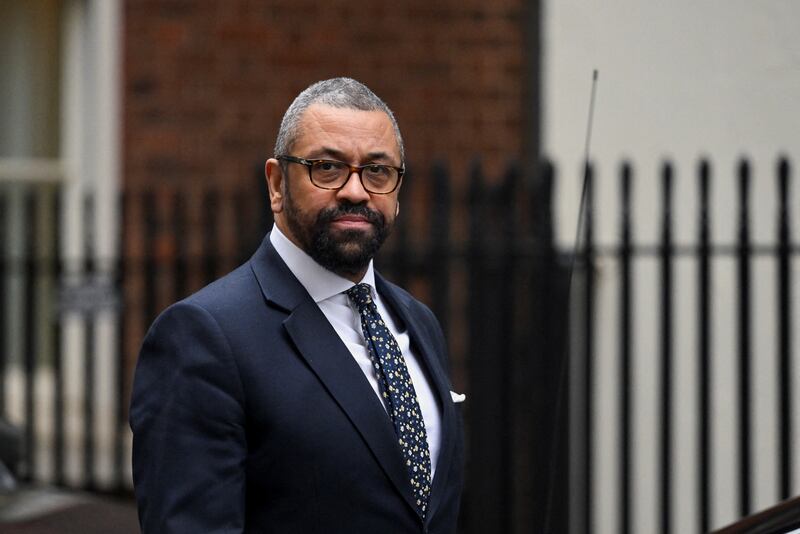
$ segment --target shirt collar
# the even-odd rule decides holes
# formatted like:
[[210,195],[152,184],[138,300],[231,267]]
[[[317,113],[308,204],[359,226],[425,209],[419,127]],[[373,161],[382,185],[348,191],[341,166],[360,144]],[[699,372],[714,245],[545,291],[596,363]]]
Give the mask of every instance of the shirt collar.
[[[286,237],[275,224],[274,224],[270,236],[270,241],[279,255],[287,265],[290,270],[304,287],[314,301],[318,303],[350,289],[355,283],[323,267]],[[370,285],[374,297],[375,294],[375,278],[372,259],[370,260],[367,270],[361,282]]]

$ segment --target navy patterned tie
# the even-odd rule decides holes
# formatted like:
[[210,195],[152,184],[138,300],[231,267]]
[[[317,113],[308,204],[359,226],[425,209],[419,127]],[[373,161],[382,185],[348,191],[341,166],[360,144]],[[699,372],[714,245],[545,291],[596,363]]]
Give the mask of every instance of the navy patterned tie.
[[378,380],[379,388],[392,420],[406,464],[410,482],[419,513],[424,519],[430,494],[431,478],[431,463],[424,422],[413,384],[399,346],[383,321],[372,298],[369,284],[362,283],[352,287],[346,293],[358,309],[360,320],[368,351]]

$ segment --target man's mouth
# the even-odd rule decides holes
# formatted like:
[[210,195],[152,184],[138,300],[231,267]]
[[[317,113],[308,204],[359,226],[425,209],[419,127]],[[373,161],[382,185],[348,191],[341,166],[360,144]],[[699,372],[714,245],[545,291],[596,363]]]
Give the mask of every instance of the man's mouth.
[[343,229],[366,229],[372,227],[372,222],[367,217],[353,214],[347,214],[335,218],[331,221],[332,225],[336,226]]

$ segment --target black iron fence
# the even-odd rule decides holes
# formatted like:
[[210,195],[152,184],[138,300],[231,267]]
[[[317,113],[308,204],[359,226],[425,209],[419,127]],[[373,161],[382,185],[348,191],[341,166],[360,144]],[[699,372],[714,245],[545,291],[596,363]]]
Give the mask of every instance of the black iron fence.
[[[377,262],[380,270],[430,304],[448,333],[455,387],[466,392],[468,468],[462,521],[464,532],[633,532],[639,524],[651,525],[653,531],[678,532],[676,504],[694,509],[694,530],[702,532],[754,511],[753,371],[765,357],[753,338],[753,261],[762,257],[774,262],[776,377],[776,494],[780,499],[798,493],[795,428],[799,400],[792,379],[797,358],[792,341],[792,295],[799,248],[790,235],[790,165],[785,159],[778,165],[775,239],[769,244],[752,242],[751,167],[744,161],[738,170],[738,240],[731,244],[714,242],[711,224],[712,165],[703,161],[697,175],[696,240],[687,244],[675,240],[674,168],[666,163],[661,173],[660,232],[658,243],[635,241],[634,184],[659,182],[648,177],[635,178],[630,164],[620,168],[620,213],[610,213],[595,202],[596,181],[590,172],[584,223],[576,258],[571,242],[558,247],[553,220],[554,167],[546,163],[528,173],[511,164],[503,176],[486,177],[477,163],[463,180],[441,165],[424,172],[410,172],[402,191],[400,223]],[[180,190],[172,186],[125,192],[120,201],[121,229],[116,257],[99,257],[90,230],[98,225],[91,195],[83,205],[84,243],[67,253],[62,227],[64,196],[55,188],[3,188],[0,197],[0,414],[21,430],[22,460],[15,465],[19,478],[102,491],[130,491],[128,399],[137,350],[145,330],[161,309],[234,267],[249,256],[272,223],[262,179],[250,191]],[[645,336],[657,337],[658,367],[654,480],[648,480],[659,503],[652,518],[633,520],[639,506],[636,431],[637,367],[643,359],[634,341]],[[713,433],[714,323],[714,294],[730,289],[737,305],[736,323],[722,326],[737,339],[736,384],[736,442],[725,443]],[[677,436],[688,431],[676,422],[676,364],[692,361],[696,394],[694,500],[686,506],[685,488],[675,480]],[[714,454],[725,447],[737,448],[736,505],[730,517],[715,517]],[[646,282],[657,288],[655,327],[642,329],[635,272],[644,260],[656,262],[658,275]],[[695,313],[694,353],[677,352],[675,317]],[[694,261],[696,296],[688,307],[674,271],[676,261]],[[735,262],[738,275],[729,289],[714,283],[714,263],[723,257]],[[618,240],[609,243],[596,239],[597,220],[619,217]],[[600,469],[599,442],[615,433],[614,470]],[[613,425],[598,417],[598,400],[614,387]],[[613,514],[598,512],[598,488],[612,488]],[[615,288],[616,316],[599,312],[610,284]],[[615,350],[597,342],[610,325],[615,332]],[[617,378],[611,386],[599,378],[611,360]],[[613,270],[596,266],[610,260]]]
[[[620,203],[619,244],[598,247],[592,232],[597,211],[589,186],[586,225],[581,253],[590,265],[603,258],[612,258],[619,264],[616,325],[618,329],[616,354],[604,355],[615,359],[620,386],[616,394],[617,433],[617,532],[635,532],[634,516],[637,497],[633,490],[637,477],[634,467],[633,407],[634,368],[640,355],[633,350],[633,340],[638,337],[633,270],[636,262],[649,257],[657,262],[658,299],[651,304],[657,311],[658,394],[656,455],[658,459],[656,490],[658,517],[652,521],[653,529],[664,533],[685,531],[675,525],[675,501],[682,496],[675,483],[676,362],[680,358],[694,363],[696,392],[694,482],[692,506],[696,515],[695,532],[705,532],[726,522],[722,517],[712,517],[715,503],[713,460],[715,452],[725,447],[736,449],[733,481],[737,501],[726,521],[755,513],[755,460],[760,453],[776,459],[775,478],[771,481],[777,501],[800,494],[795,451],[799,443],[792,424],[800,408],[794,382],[796,354],[791,335],[796,328],[792,303],[797,301],[792,274],[800,247],[790,239],[790,165],[787,159],[779,160],[773,176],[760,176],[760,182],[775,177],[776,208],[770,215],[774,228],[772,243],[757,243],[752,239],[753,227],[752,192],[755,182],[750,162],[742,159],[733,178],[724,175],[716,182],[736,190],[736,218],[727,223],[735,227],[735,241],[727,244],[712,241],[712,167],[708,161],[700,161],[696,175],[697,212],[694,243],[678,244],[673,234],[676,223],[674,166],[666,162],[660,170],[661,208],[658,214],[660,236],[656,244],[633,244],[635,223],[632,217],[633,170],[627,163],[620,170]],[[713,294],[724,290],[735,306],[735,320],[726,326],[722,336],[735,338],[735,357],[715,359],[736,368],[736,383],[727,386],[735,391],[735,428],[731,429],[732,443],[712,434],[715,409],[711,394],[715,367]],[[760,260],[771,261],[770,281],[776,295],[769,309],[761,311],[770,315],[775,352],[766,353],[766,347],[755,345],[754,281],[753,262]],[[595,525],[596,497],[592,484],[596,420],[592,380],[587,381],[582,412],[586,443],[584,451],[583,525]],[[580,356],[586,377],[594,376],[599,355],[594,339],[597,334],[595,289],[589,276],[583,295],[584,343]],[[774,397],[775,432],[773,449],[755,452],[754,400],[757,395]],[[681,289],[676,282],[675,264],[685,258],[695,263],[694,303],[678,310],[675,296]],[[676,349],[675,320],[679,314],[695,314],[694,353],[679,353]],[[715,283],[713,263],[724,259],[735,264],[735,282],[727,287]],[[775,363],[774,390],[757,390],[754,378],[756,366]]]

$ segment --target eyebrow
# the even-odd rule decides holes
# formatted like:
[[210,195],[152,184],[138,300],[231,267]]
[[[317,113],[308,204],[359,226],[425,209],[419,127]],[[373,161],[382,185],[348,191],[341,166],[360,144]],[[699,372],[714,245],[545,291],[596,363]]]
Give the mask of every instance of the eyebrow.
[[[307,157],[307,159],[315,159],[327,156],[344,162],[347,159],[344,153],[336,149],[328,147],[322,147],[311,152]],[[392,159],[386,152],[380,151],[370,152],[366,154],[366,160],[373,161],[381,160],[386,161],[389,163],[393,163]]]

